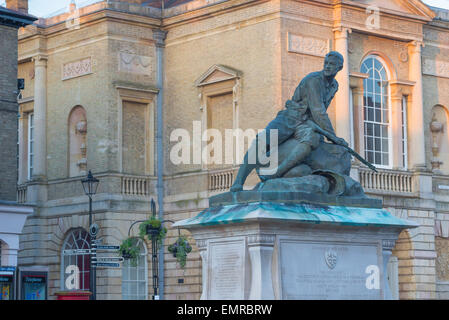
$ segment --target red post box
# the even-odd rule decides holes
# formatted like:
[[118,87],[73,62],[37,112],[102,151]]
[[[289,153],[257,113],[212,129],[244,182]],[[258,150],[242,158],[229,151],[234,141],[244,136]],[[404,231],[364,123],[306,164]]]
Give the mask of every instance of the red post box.
[[90,300],[90,296],[93,294],[90,291],[78,290],[74,291],[64,291],[55,293],[56,297],[57,295],[57,300]]

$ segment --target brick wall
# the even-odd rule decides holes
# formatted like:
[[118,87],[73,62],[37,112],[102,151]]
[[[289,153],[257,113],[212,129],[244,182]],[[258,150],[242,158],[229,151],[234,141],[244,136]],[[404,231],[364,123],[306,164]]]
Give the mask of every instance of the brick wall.
[[17,95],[15,92],[17,89],[17,29],[10,27],[0,26],[0,89],[0,163],[0,171],[2,174],[2,179],[0,179],[0,200],[16,201],[17,166],[17,160],[16,156],[17,144]]

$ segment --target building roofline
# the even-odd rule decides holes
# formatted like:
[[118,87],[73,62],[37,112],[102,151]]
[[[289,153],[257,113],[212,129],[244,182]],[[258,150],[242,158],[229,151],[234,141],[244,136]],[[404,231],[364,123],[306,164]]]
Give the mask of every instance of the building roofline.
[[27,25],[33,24],[38,18],[32,15],[27,14],[0,6],[0,25],[4,25],[17,28],[23,27]]
[[449,10],[447,9],[431,6],[428,7],[433,10],[436,14],[436,16],[434,19],[434,20],[441,21],[449,22]]

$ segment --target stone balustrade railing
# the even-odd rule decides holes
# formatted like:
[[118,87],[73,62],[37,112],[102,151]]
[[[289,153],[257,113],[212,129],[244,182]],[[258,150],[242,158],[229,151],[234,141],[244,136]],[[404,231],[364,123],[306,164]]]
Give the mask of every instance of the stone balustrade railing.
[[359,178],[360,183],[367,193],[371,193],[393,194],[411,194],[414,192],[413,187],[413,174],[408,172],[402,171],[384,170],[377,172],[377,173],[367,169],[361,168],[359,171]]
[[121,193],[127,195],[137,195],[148,196],[150,193],[150,180],[148,177],[142,176],[130,176],[126,175],[121,177]]
[[209,172],[208,180],[209,190],[210,191],[228,191],[230,187],[231,187],[233,183],[238,169],[232,168],[229,169]]
[[27,185],[19,185],[17,189],[17,202],[20,203],[26,203],[27,201]]

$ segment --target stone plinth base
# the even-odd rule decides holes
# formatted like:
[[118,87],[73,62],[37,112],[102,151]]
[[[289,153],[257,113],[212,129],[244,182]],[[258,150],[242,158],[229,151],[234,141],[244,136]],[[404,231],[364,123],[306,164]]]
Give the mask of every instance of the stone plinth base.
[[189,229],[195,239],[202,258],[203,290],[201,299],[225,300],[230,299],[244,300],[281,299],[392,299],[387,278],[387,264],[399,233],[404,229],[418,226],[413,222],[398,219],[386,211],[378,208],[368,208],[268,202],[218,206],[205,210],[196,217],[179,222],[173,226]]

